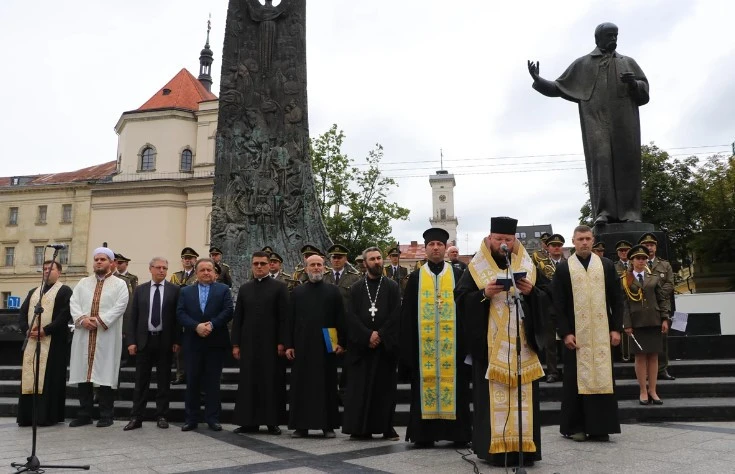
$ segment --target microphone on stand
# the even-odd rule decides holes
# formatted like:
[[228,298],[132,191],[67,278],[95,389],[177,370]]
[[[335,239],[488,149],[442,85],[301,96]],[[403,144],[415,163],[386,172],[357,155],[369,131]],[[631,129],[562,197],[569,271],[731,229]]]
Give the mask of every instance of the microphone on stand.
[[62,243],[58,244],[52,244],[46,245],[46,247],[51,248],[58,250],[64,249],[67,248],[68,245],[65,243]]
[[500,250],[506,255],[508,255],[509,251],[507,244],[503,243],[502,243],[500,247]]

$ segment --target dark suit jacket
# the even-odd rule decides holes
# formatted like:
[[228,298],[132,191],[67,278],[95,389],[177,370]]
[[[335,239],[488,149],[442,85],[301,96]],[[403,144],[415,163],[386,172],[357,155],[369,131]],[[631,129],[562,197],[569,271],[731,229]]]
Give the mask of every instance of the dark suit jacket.
[[[125,331],[127,345],[137,345],[137,351],[144,351],[149,337],[148,322],[150,310],[150,294],[151,282],[149,281],[136,287],[133,293],[128,321],[128,326]],[[161,334],[161,346],[166,347],[181,343],[181,329],[176,318],[176,311],[180,290],[180,286],[164,281],[161,317],[163,328],[163,334]]]
[[[177,320],[183,328],[183,343],[187,350],[203,350],[207,348],[230,348],[230,341],[227,324],[233,317],[233,301],[230,289],[224,284],[215,282],[211,284],[204,312],[201,311],[199,299],[199,284],[195,284],[181,288],[177,310]],[[196,332],[196,326],[201,323],[211,321],[213,328],[212,334],[205,338],[200,337]]]

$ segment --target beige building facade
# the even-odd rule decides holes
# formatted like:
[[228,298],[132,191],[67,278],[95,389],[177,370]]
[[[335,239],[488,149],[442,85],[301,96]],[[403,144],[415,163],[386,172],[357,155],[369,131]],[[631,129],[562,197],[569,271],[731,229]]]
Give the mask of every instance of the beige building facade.
[[28,291],[40,283],[42,261],[53,253],[44,246],[54,243],[67,244],[59,256],[64,268],[61,280],[72,287],[91,271],[91,252],[105,242],[114,251],[131,259],[128,271],[139,276],[141,282],[149,280],[148,263],[154,255],[169,259],[169,274],[180,269],[180,252],[183,247],[191,247],[205,257],[208,253],[218,106],[217,97],[209,91],[211,80],[198,79],[183,68],[141,107],[122,114],[114,128],[118,136],[117,160],[68,173],[0,178],[0,304],[5,309],[9,296],[25,297]]

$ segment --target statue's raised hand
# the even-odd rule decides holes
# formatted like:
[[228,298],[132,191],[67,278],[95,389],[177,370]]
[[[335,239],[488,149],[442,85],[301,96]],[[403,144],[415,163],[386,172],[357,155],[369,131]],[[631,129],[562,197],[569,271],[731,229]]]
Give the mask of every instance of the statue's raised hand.
[[539,80],[540,76],[539,77],[540,69],[540,65],[538,61],[535,62],[528,60],[528,69],[531,76],[534,80],[534,82]]

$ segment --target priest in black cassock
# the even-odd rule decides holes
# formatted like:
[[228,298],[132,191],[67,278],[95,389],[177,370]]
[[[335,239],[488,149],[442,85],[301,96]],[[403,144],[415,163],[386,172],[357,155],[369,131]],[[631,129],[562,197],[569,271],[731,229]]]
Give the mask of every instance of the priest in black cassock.
[[[515,236],[517,220],[507,217],[493,217],[490,234],[484,239],[455,290],[458,316],[465,331],[464,335],[470,352],[473,387],[473,449],[478,457],[498,466],[517,466],[519,462],[519,450],[524,452],[524,465],[531,465],[541,457],[540,412],[538,379],[545,375],[537,356],[543,341],[543,326],[547,318],[542,291],[536,285],[536,269],[532,258]],[[523,431],[521,436],[518,429],[518,384],[516,312],[515,300],[508,301],[508,296],[515,294],[515,289],[498,282],[518,274],[516,285],[520,294],[521,379]],[[510,269],[505,259],[509,252]]]
[[[62,266],[57,262],[45,261],[42,268],[46,275],[46,283],[43,298],[40,297],[40,287],[31,290],[22,304],[19,315],[20,329],[29,336],[29,341],[24,350],[21,380],[21,393],[18,404],[17,422],[19,426],[28,426],[32,425],[36,343],[41,345],[39,380],[37,406],[37,422],[39,426],[48,426],[64,421],[65,415],[66,371],[69,360],[68,344],[69,324],[71,317],[69,304],[72,293],[71,288],[58,282]],[[29,329],[39,298],[44,310],[36,321],[33,330]]]
[[592,252],[594,239],[592,231],[588,226],[581,225],[575,228],[573,238],[575,254],[557,267],[552,282],[552,295],[558,318],[559,333],[564,342],[563,357],[564,367],[560,433],[576,441],[590,439],[608,442],[610,433],[620,433],[617,399],[614,392],[611,347],[620,344],[623,318],[623,303],[619,280],[613,262]]
[[469,408],[470,394],[469,385],[470,371],[464,361],[467,354],[463,341],[461,323],[457,318],[454,297],[454,289],[461,276],[460,271],[444,261],[444,257],[449,234],[442,228],[431,228],[423,233],[428,262],[410,274],[402,302],[400,334],[400,356],[402,365],[410,371],[411,399],[409,421],[405,439],[421,447],[432,447],[435,441],[448,440],[463,448],[471,439],[472,420]]
[[[311,255],[306,260],[305,273],[308,279],[305,283],[293,289],[291,296],[291,308],[289,322],[289,330],[286,337],[286,357],[293,362],[290,380],[289,407],[289,428],[294,430],[290,436],[297,438],[307,436],[309,429],[322,430],[326,438],[335,438],[334,429],[340,427],[337,393],[337,375],[336,356],[344,353],[345,311],[340,291],[336,286],[323,282],[324,260],[320,255]],[[336,340],[332,341],[328,333],[336,330]]]
[[269,269],[269,255],[263,251],[255,251],[251,258],[251,273],[253,278],[240,287],[235,307],[231,336],[233,357],[239,361],[240,376],[234,414],[234,423],[240,426],[233,431],[238,434],[257,432],[262,424],[266,426],[269,434],[280,435],[281,431],[278,425],[286,423],[285,345],[289,304],[289,295],[286,283],[271,277]]
[[352,439],[370,439],[373,434],[382,434],[384,439],[397,441],[399,437],[393,427],[397,386],[397,364],[400,309],[400,297],[397,283],[383,274],[383,262],[380,250],[376,247],[371,247],[362,252],[367,272],[365,277],[350,287],[350,307],[347,314],[348,344],[349,349],[346,353],[344,367],[349,377],[344,399],[343,433],[350,434]]

